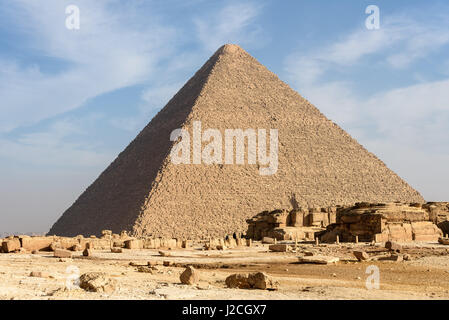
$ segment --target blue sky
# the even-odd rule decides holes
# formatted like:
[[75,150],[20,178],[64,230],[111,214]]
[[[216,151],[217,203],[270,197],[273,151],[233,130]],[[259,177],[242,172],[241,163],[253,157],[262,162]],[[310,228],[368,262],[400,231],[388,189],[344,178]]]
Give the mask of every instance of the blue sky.
[[[45,232],[62,213],[135,136],[218,47],[225,43],[237,43],[314,104],[327,116],[336,122],[430,200],[449,200],[449,134],[449,4],[445,1],[356,1],[352,0],[330,1],[217,1],[203,0],[181,1],[104,0],[64,1],[0,0],[0,207],[2,219],[0,232]],[[72,3],[80,8],[80,30],[67,30],[65,8]],[[365,8],[372,3],[380,8],[380,30],[367,30]]]

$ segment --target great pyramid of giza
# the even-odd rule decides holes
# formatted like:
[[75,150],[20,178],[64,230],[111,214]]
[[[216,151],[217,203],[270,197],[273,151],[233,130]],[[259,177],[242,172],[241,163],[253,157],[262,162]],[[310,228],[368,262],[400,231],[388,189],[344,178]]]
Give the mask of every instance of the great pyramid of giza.
[[[321,207],[358,202],[424,202],[422,196],[336,124],[329,120],[316,108],[237,45],[225,45],[218,50],[150,122],[131,143],[59,219],[48,233],[66,236],[100,234],[102,229],[109,229],[116,233],[126,229],[136,236],[158,236],[196,239],[246,231],[246,219],[262,211],[280,208],[291,208],[293,204],[305,207]],[[170,135],[176,128],[183,128],[192,135],[194,121],[200,121],[203,132],[209,128],[219,129],[224,138],[226,129],[268,129],[278,129],[278,169],[274,174],[261,175],[260,164],[228,164],[224,163],[204,164],[174,164],[169,153],[182,140],[170,141]]]

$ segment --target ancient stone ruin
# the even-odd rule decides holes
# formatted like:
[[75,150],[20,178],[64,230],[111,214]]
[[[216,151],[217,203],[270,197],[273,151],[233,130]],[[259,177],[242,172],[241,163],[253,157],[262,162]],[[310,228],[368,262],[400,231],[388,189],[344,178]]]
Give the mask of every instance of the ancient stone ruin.
[[430,221],[434,222],[445,234],[449,234],[449,202],[429,202],[422,206],[429,212],[429,217]]
[[431,202],[424,204],[406,204],[397,202],[395,203],[357,203],[352,206],[341,206],[322,208],[265,211],[247,220],[248,226],[246,236],[254,240],[261,240],[265,237],[281,240],[311,241],[316,240],[326,242],[334,242],[338,241],[349,242],[359,241],[363,242],[410,241],[424,241],[435,242],[444,234],[448,234],[449,216],[449,202]]
[[327,208],[295,209],[290,211],[284,210],[265,211],[252,218],[247,220],[248,228],[246,235],[249,238],[256,240],[261,240],[265,237],[270,237],[279,240],[314,240],[314,236],[315,232],[321,231],[328,225],[336,222],[336,207],[331,207]]
[[[58,220],[50,230],[49,235],[69,236],[99,234],[105,228],[117,233],[124,229],[136,236],[200,239],[247,231],[246,220],[268,208],[292,208],[292,202],[298,207],[326,207],[352,204],[356,202],[390,202],[395,201],[424,203],[422,196],[337,125],[323,115],[320,111],[237,45],[224,45],[210,58],[97,179]],[[192,136],[195,121],[200,122],[204,129],[212,128],[218,130],[224,138],[226,129],[278,129],[278,169],[274,175],[260,175],[260,163],[229,164],[217,162],[210,164],[174,164],[170,159],[170,152],[180,142],[169,140],[174,129],[184,129]],[[303,222],[304,226],[315,228],[315,212],[311,223]],[[201,148],[208,142],[199,141]],[[247,138],[243,149],[248,150]]]
[[[391,240],[400,242],[415,241],[423,241],[436,242],[443,234],[442,230],[435,224],[431,217],[430,205],[394,203],[380,204],[358,203],[354,206],[344,207],[337,208],[336,217],[336,223],[328,225],[326,231],[317,234],[321,241],[328,242],[334,242],[337,238],[341,241],[346,241],[353,242],[357,240],[367,242],[367,241],[384,242]],[[444,224],[441,220],[439,224]]]

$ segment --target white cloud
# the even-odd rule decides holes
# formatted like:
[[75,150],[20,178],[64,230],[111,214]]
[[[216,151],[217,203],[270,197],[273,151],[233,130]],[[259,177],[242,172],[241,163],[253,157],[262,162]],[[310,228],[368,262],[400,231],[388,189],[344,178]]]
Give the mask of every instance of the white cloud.
[[222,8],[219,12],[210,14],[206,17],[198,18],[194,20],[197,31],[198,38],[207,51],[214,51],[224,44],[229,43],[235,43],[243,45],[255,44],[263,39],[260,38],[260,28],[253,23],[261,11],[261,5],[251,2],[244,3],[238,2],[233,2]]
[[[81,30],[68,30],[65,26],[65,7],[69,1],[52,1],[38,2],[27,0],[21,0],[10,4],[10,10],[18,10],[24,16],[19,21],[15,21],[16,27],[34,40],[27,44],[35,53],[55,59],[60,59],[67,63],[66,69],[56,73],[44,73],[38,65],[27,67],[20,65],[18,61],[8,60],[0,61],[0,94],[2,101],[0,108],[0,132],[9,131],[21,125],[28,125],[49,117],[69,111],[82,105],[88,99],[121,88],[142,82],[151,76],[155,65],[169,52],[176,34],[172,28],[162,26],[154,22],[146,22],[141,21],[158,21],[147,15],[136,15],[132,7],[122,6],[117,11],[112,8],[113,1],[76,1],[80,9],[81,21]],[[135,28],[136,23],[140,23],[139,28]]]
[[287,65],[293,74],[298,85],[307,85],[312,83],[327,72],[340,68],[354,67],[361,62],[363,58],[379,54],[384,56],[382,63],[385,61],[394,68],[406,68],[413,62],[435,51],[449,43],[449,25],[446,19],[439,19],[428,24],[424,25],[412,20],[396,16],[391,16],[386,18],[379,30],[369,30],[361,28],[340,39],[336,42],[309,52],[304,52],[303,48],[298,52],[290,55],[287,59]]

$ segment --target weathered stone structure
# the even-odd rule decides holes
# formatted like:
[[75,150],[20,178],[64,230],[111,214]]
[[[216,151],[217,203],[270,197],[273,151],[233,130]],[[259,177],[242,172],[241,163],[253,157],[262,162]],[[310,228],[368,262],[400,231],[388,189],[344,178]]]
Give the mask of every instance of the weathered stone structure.
[[430,220],[436,224],[445,234],[449,234],[449,202],[428,202],[422,207],[425,208],[428,212],[429,210],[429,216]]
[[315,232],[322,230],[328,225],[336,222],[336,213],[337,207],[324,208],[296,209],[290,211],[284,210],[264,211],[252,218],[247,220],[248,226],[246,237],[256,240],[260,240],[264,237],[271,237],[280,240],[313,240]]
[[428,205],[414,204],[391,203],[383,204],[358,203],[354,206],[337,208],[336,219],[336,223],[327,226],[327,230],[317,234],[323,242],[335,242],[338,235],[340,241],[345,241],[354,242],[357,236],[359,241],[368,241],[385,242],[389,240],[398,241],[428,241],[435,242],[442,236],[442,232],[432,220]]
[[[107,228],[116,233],[126,229],[134,236],[201,239],[246,231],[246,219],[268,208],[326,207],[363,201],[374,202],[387,202],[396,201],[425,203],[423,197],[337,125],[325,117],[320,111],[237,45],[225,45],[218,50],[149,123],[130,144],[60,218],[49,231],[50,235],[70,236],[95,234],[99,237],[102,229]],[[170,159],[170,152],[180,142],[169,140],[174,129],[183,129],[192,137],[196,120],[200,122],[203,129],[217,129],[224,138],[227,129],[278,130],[278,169],[273,175],[261,175],[259,170],[267,165],[258,163],[230,164],[220,161],[211,164],[197,163],[190,158],[190,164],[174,164]],[[200,141],[197,148],[208,146],[209,141]],[[195,143],[190,143],[190,155],[194,154]],[[311,225],[322,224],[313,216]],[[248,150],[248,139],[244,139],[244,150]]]

